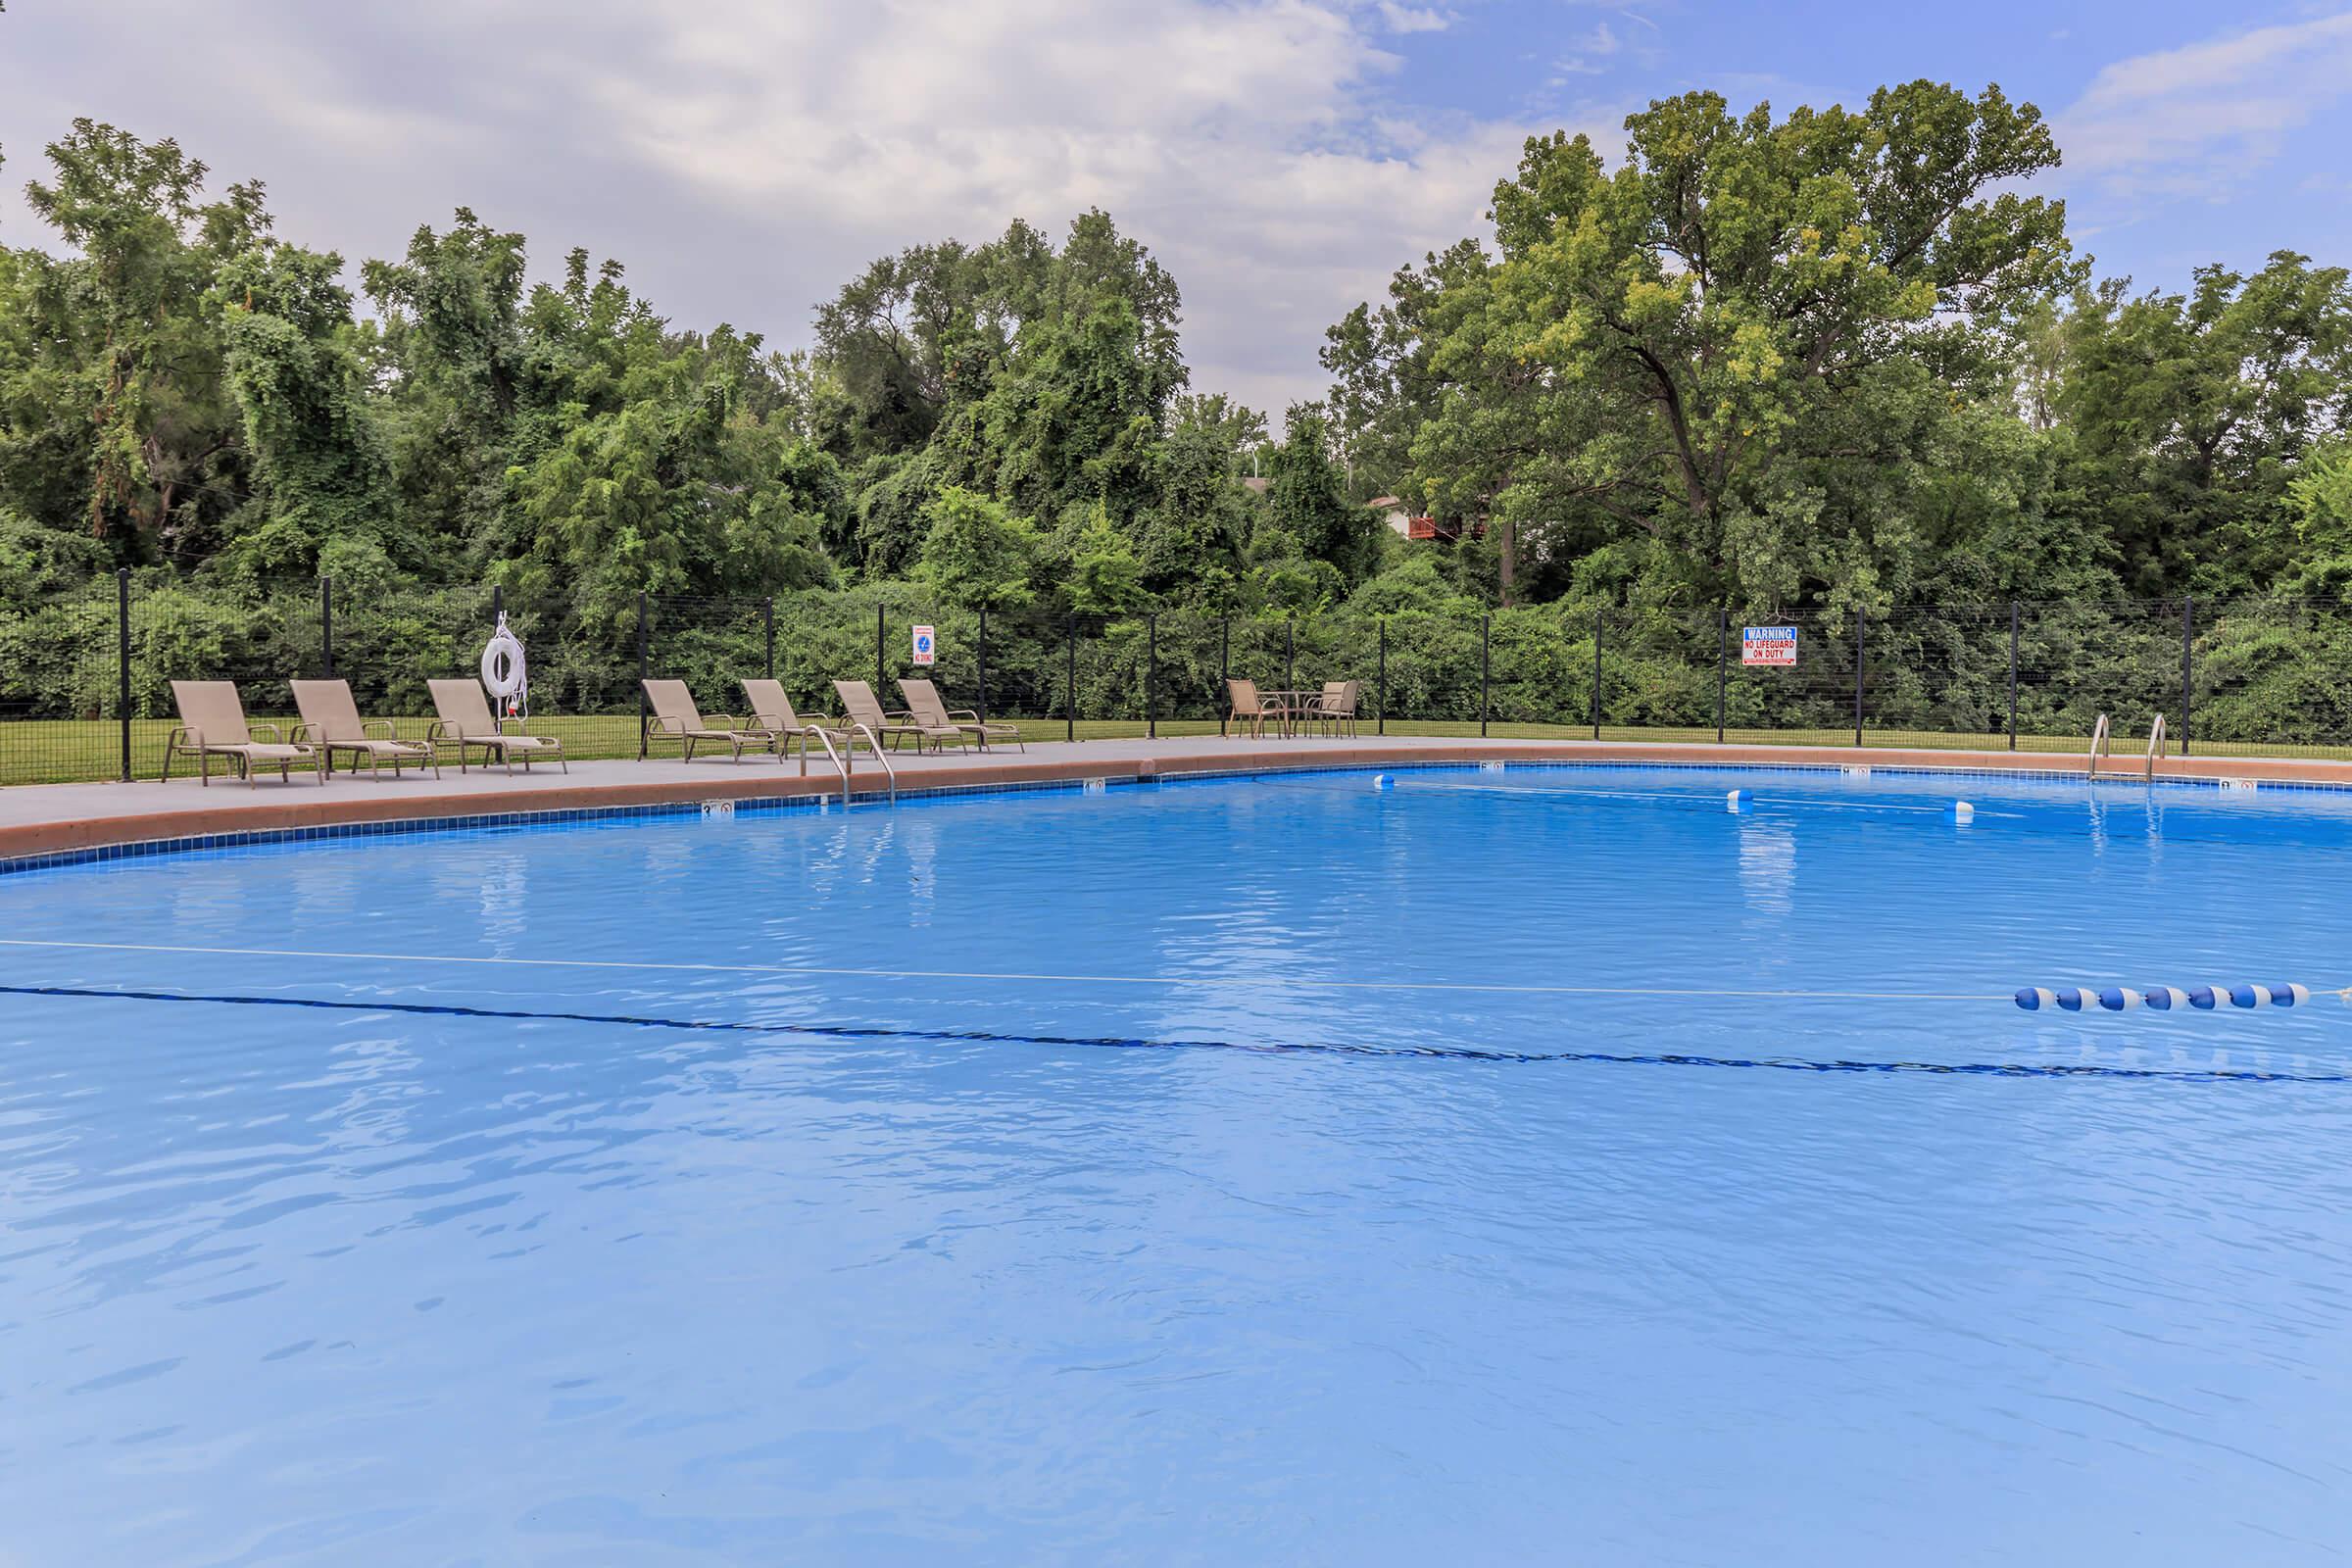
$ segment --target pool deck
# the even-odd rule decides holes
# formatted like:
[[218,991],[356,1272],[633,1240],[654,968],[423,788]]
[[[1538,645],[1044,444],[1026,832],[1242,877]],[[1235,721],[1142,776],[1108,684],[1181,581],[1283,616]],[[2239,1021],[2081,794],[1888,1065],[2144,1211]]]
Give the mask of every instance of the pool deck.
[[[323,786],[306,772],[251,785],[229,778],[28,786],[0,789],[0,860],[117,845],[228,833],[433,818],[840,793],[841,778],[821,758],[804,776],[793,762],[754,756],[737,762],[721,758],[575,761],[568,774],[545,764],[533,771],[447,767],[439,778],[412,769],[399,780],[339,773]],[[1194,737],[1032,744],[1026,752],[891,755],[901,789],[979,787],[1090,779],[1122,780],[1247,771],[1499,760],[1732,765],[1864,765],[1894,769],[2025,770],[2081,775],[2082,758],[2066,754],[1876,748],[1389,737],[1266,740]],[[2159,762],[2157,776],[2352,786],[2352,762],[2315,760],[2192,757]],[[853,796],[860,804],[881,799],[886,779],[869,759],[859,760]],[[2145,760],[2118,757],[2101,767],[2102,780],[2140,782]]]

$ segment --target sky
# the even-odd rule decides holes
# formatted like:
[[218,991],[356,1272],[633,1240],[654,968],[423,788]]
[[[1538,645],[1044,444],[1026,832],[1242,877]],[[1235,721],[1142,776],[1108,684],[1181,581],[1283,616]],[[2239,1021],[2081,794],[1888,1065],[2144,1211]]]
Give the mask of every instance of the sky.
[[1273,412],[1323,389],[1315,355],[1324,328],[1405,263],[1471,233],[1526,136],[1565,127],[1621,153],[1623,118],[1656,98],[1706,86],[1746,105],[1859,104],[1877,84],[1925,76],[1971,90],[1994,81],[2051,118],[2066,165],[2034,187],[2067,201],[2076,247],[2143,288],[2183,289],[2200,263],[2253,267],[2278,248],[2352,264],[2352,3],[2196,5],[2178,0],[1978,0],[1955,5],[1535,0],[5,0],[0,36],[0,243],[51,245],[19,194],[76,115],[179,143],[227,180],[263,179],[282,236],[358,260],[399,254],[419,223],[443,225],[458,205],[531,238],[534,274],[553,276],[573,245],[625,263],[630,283],[681,327],[731,322],[784,349],[808,343],[814,306],[874,257],[944,236],[981,242],[1017,216],[1054,233],[1092,205],[1152,247],[1183,285],[1193,384]]

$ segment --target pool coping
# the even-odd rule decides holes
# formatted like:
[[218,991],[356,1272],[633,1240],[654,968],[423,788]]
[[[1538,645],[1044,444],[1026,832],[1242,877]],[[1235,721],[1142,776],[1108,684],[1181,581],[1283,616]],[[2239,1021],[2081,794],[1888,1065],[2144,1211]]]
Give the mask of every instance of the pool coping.
[[[2089,774],[2057,754],[1858,748],[1685,745],[1676,743],[1481,741],[1404,746],[1358,740],[1242,755],[1177,749],[1189,743],[1171,740],[1155,755],[1041,760],[996,758],[926,768],[895,792],[901,801],[986,794],[1127,787],[1169,781],[1475,766],[1611,767],[2043,779],[2097,786],[2235,788],[2352,793],[2352,767],[2264,759],[2172,759],[2148,777],[2143,765]],[[716,774],[623,783],[530,782],[496,797],[491,810],[481,795],[327,795],[202,805],[161,812],[63,818],[0,827],[0,876],[98,861],[340,837],[554,826],[593,820],[843,808],[841,783],[823,777]],[[852,782],[854,808],[884,804],[885,782],[871,773]]]

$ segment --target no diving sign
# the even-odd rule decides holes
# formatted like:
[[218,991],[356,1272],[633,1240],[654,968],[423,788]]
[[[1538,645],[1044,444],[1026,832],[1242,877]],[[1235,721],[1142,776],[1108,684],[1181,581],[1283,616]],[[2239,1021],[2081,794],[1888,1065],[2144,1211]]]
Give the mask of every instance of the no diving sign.
[[911,651],[913,663],[921,667],[935,664],[935,644],[934,627],[930,625],[914,625],[912,629]]
[[1797,662],[1797,629],[1792,626],[1748,626],[1742,628],[1741,661],[1743,666],[1794,666]]

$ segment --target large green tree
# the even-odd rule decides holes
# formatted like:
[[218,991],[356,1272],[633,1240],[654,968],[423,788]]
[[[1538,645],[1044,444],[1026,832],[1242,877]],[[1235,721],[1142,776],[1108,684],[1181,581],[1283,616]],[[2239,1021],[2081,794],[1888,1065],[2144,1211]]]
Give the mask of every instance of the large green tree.
[[2109,541],[2129,591],[2151,596],[2265,590],[2288,576],[2299,546],[2290,489],[2314,442],[2342,429],[2352,410],[2352,274],[2282,251],[2252,275],[2217,266],[2199,268],[2189,293],[2130,295],[2128,279],[2078,292],[2059,328],[2065,344],[2054,407],[2073,443],[2065,480],[2080,517]]
[[[1864,108],[1732,114],[1722,96],[1694,91],[1630,117],[1627,155],[1613,172],[1584,136],[1531,139],[1517,174],[1494,189],[1495,261],[1454,257],[1438,299],[1420,307],[1437,390],[1414,443],[1414,467],[1443,502],[1492,513],[1509,570],[1515,530],[1598,514],[1654,539],[1705,594],[1783,604],[1809,593],[1866,594],[1875,553],[1838,484],[1883,464],[1910,430],[1903,407],[1923,372],[1984,373],[1962,349],[2075,275],[2058,204],[2013,187],[2058,159],[2040,115],[1989,88],[1976,98],[1925,80],[1875,92]],[[1409,351],[1359,348],[1363,329],[1347,329],[1333,347],[1344,366],[1411,359]]]
[[0,281],[0,504],[53,524],[62,523],[69,498],[85,528],[122,562],[172,552],[198,558],[218,543],[220,521],[237,507],[246,488],[244,434],[223,371],[220,300],[214,287],[222,265],[265,244],[270,224],[259,183],[232,184],[219,200],[204,200],[205,166],[169,139],[149,144],[119,128],[84,119],[46,150],[51,173],[24,186],[26,205],[73,249],[62,258],[31,250],[9,251]]
[[1369,510],[1348,500],[1331,454],[1331,430],[1321,410],[1298,404],[1287,413],[1285,441],[1274,453],[1268,495],[1271,525],[1298,544],[1304,557],[1330,564],[1345,584],[1359,582],[1378,568],[1382,523]]

